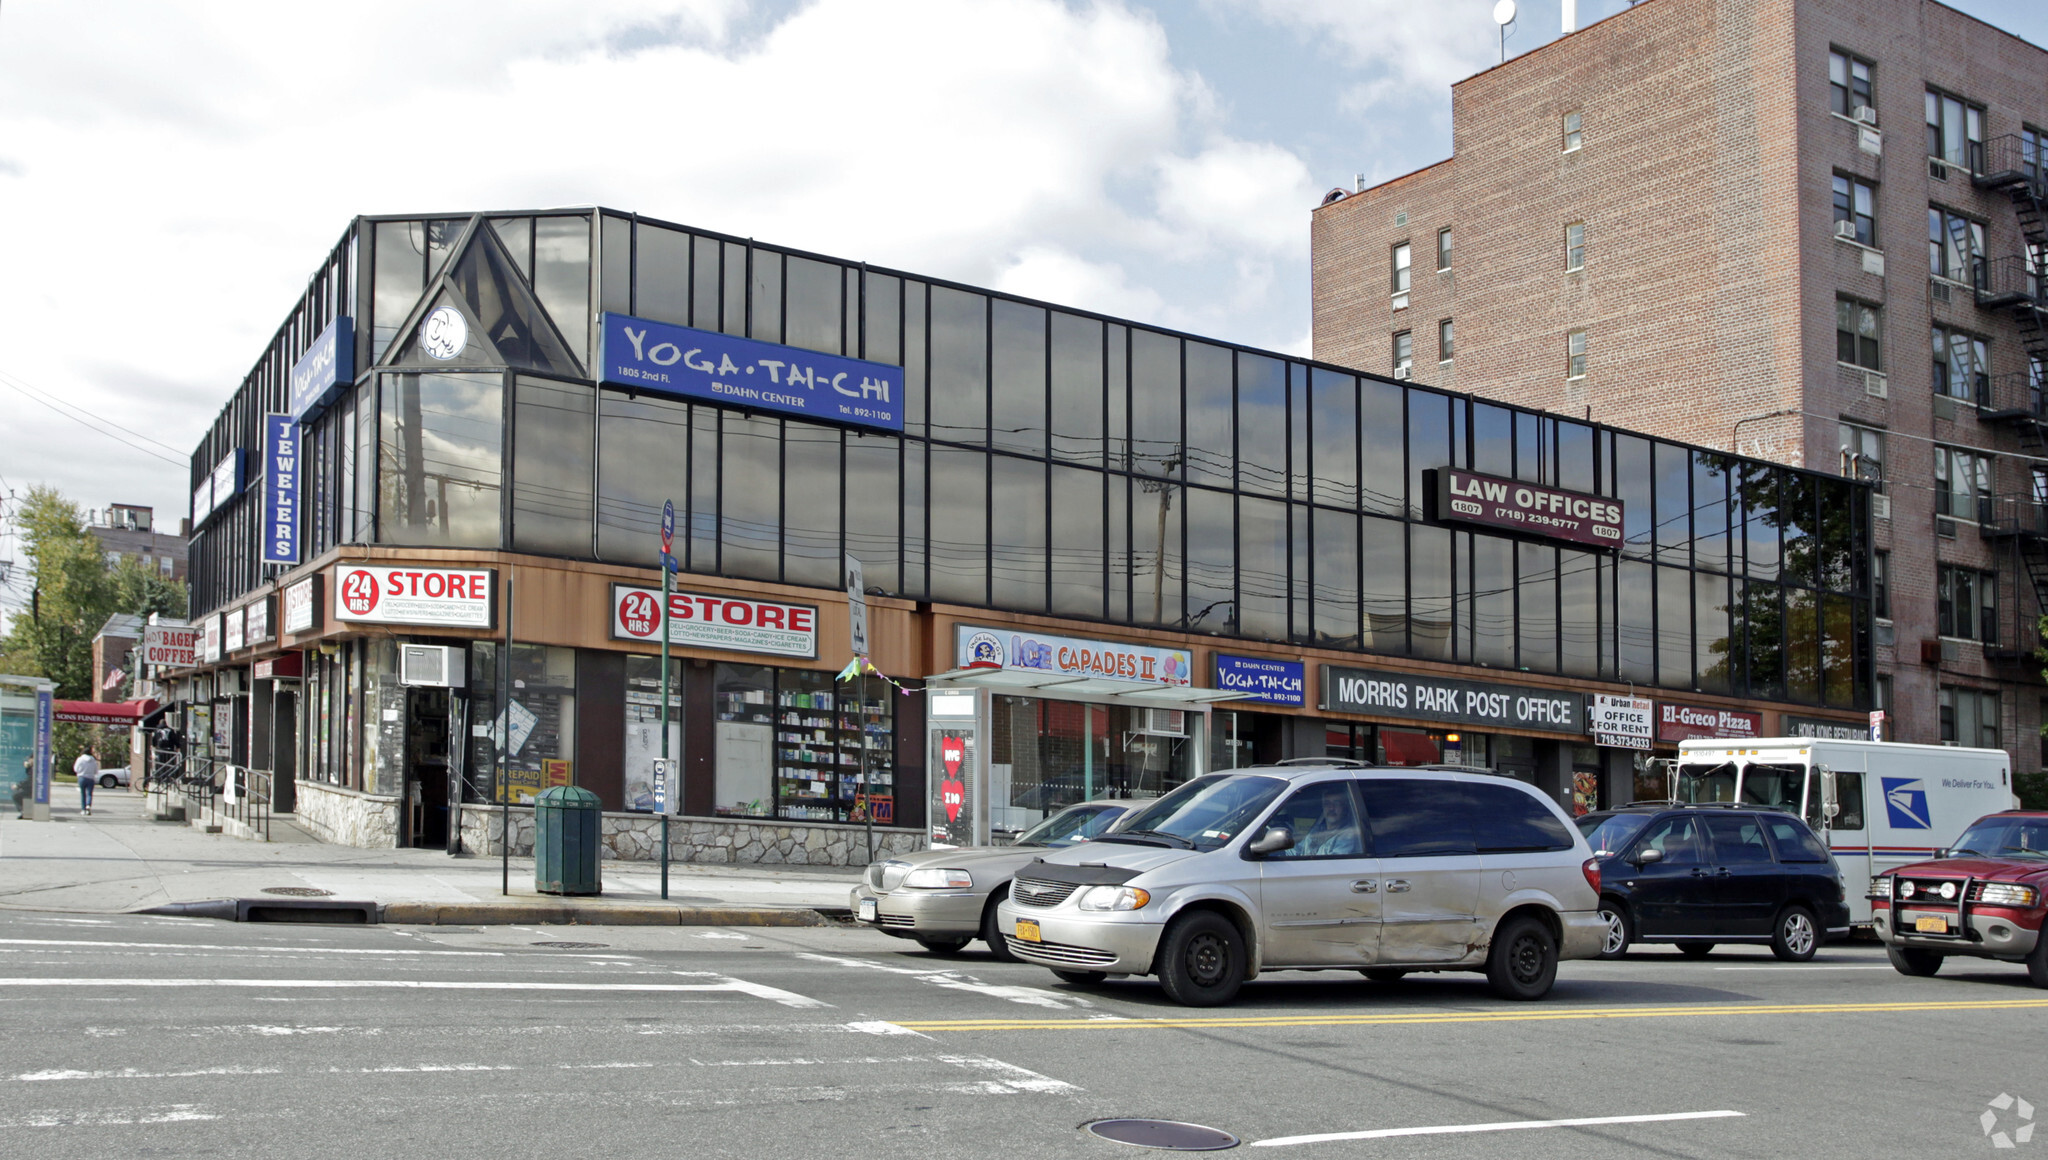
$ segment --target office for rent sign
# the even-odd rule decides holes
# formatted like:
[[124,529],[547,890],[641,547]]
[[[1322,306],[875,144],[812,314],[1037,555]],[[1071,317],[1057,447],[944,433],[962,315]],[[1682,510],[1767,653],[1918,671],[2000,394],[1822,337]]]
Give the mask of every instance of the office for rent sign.
[[1654,711],[1651,699],[1603,694],[1594,694],[1588,700],[1588,728],[1598,746],[1650,750],[1654,745]]
[[1623,539],[1623,504],[1618,500],[1449,468],[1435,469],[1436,515],[1441,520],[1463,522],[1607,548],[1619,548]]

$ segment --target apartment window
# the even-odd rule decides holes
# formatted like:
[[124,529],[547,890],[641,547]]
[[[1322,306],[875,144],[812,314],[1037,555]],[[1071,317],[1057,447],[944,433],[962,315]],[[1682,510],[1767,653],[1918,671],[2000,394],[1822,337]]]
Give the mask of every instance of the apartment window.
[[1441,272],[1450,269],[1453,249],[1452,231],[1449,227],[1437,231],[1437,250],[1436,269]]
[[1872,78],[1873,64],[1842,51],[1830,51],[1829,64],[1830,94],[1831,108],[1834,113],[1853,118],[1858,107],[1874,107]]
[[1988,362],[1988,344],[1985,339],[1943,326],[1933,326],[1931,330],[1932,366],[1932,384],[1935,395],[1988,403],[1989,385]]
[[1587,332],[1583,330],[1574,330],[1567,334],[1567,379],[1583,378],[1586,374],[1587,352]]
[[1453,319],[1444,319],[1439,322],[1439,361],[1448,363],[1453,360],[1454,348],[1454,332]]
[[1997,642],[1996,574],[1942,564],[1937,571],[1937,630],[1940,635],[1981,641],[1987,645]]
[[1583,222],[1569,223],[1565,228],[1565,268],[1567,272],[1583,270],[1585,254],[1585,227]]
[[1397,377],[1406,377],[1412,370],[1413,343],[1412,332],[1403,331],[1393,335],[1393,367]]
[[1889,599],[1889,551],[1878,550],[1873,553],[1871,574],[1873,615],[1880,619],[1890,619],[1891,615]]
[[1999,698],[1997,693],[1952,686],[1941,686],[1940,691],[1940,738],[1943,743],[1990,748],[1998,748]]
[[1391,292],[1396,296],[1408,293],[1410,289],[1411,245],[1407,242],[1397,243],[1392,249],[1391,264]]
[[1880,306],[1848,298],[1838,298],[1837,358],[1839,362],[1875,371],[1882,371],[1882,310]]
[[1989,520],[1992,492],[1992,462],[1989,457],[1965,450],[1938,446],[1935,448],[1936,510],[1938,515],[1982,522]]
[[1836,223],[1853,222],[1853,240],[1863,245],[1873,247],[1877,245],[1875,234],[1875,185],[1849,175],[1836,174],[1833,179],[1833,219]]
[[2048,164],[2048,133],[2031,125],[2024,125],[2020,134],[2021,165],[2029,180],[2037,186],[2041,184],[2044,173],[2044,164]]
[[1578,110],[1564,114],[1563,121],[1563,152],[1571,152],[1580,149],[1582,141],[1582,114]]
[[1930,206],[1928,211],[1930,272],[1933,276],[1978,286],[1984,286],[1985,229],[1982,224],[1939,206]]
[[1880,493],[1883,488],[1884,435],[1882,431],[1846,422],[1838,424],[1841,456],[1841,472],[1845,477],[1873,482]]
[[[1932,158],[1953,166],[1961,166],[1971,173],[1983,172],[1983,109],[1950,94],[1931,89],[1925,95],[1928,155]],[[1936,168],[1931,170],[1935,176],[1946,178],[1947,174]]]

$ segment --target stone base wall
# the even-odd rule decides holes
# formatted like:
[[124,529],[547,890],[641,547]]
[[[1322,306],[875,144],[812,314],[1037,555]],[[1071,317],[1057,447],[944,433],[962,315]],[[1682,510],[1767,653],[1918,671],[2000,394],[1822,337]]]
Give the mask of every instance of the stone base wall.
[[301,825],[326,842],[360,848],[397,848],[399,799],[393,797],[367,794],[326,784],[301,780],[296,783],[295,816]]
[[[670,818],[670,858],[677,863],[861,866],[868,863],[866,831],[861,827],[768,819],[749,821],[720,818]],[[645,813],[604,813],[599,824],[604,859],[654,863],[660,856],[660,818]],[[481,855],[499,855],[500,811],[497,807],[471,805],[463,808],[461,828],[463,851]],[[873,830],[877,860],[923,849],[925,835],[919,830],[879,827]],[[513,856],[531,856],[533,848],[533,812],[531,807],[513,807],[509,812]]]

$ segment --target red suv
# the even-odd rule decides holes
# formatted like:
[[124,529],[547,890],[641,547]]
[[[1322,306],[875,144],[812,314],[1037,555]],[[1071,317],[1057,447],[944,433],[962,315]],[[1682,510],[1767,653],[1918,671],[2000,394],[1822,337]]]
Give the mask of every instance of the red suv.
[[1931,976],[1938,972],[1946,956],[1959,955],[2025,964],[2035,985],[2048,988],[2048,938],[2042,938],[2044,901],[2048,901],[2048,811],[2008,811],[1985,816],[1970,826],[1941,859],[1916,863],[1888,871],[1872,880],[1873,923],[1896,970],[1908,975]]

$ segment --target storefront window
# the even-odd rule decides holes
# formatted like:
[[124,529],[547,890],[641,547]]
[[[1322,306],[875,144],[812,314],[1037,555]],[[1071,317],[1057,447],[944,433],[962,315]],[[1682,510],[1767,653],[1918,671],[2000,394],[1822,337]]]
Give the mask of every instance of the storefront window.
[[1102,798],[1150,798],[1174,789],[1189,777],[1201,728],[1200,714],[1185,711],[1114,705],[1096,705],[1022,697],[997,696],[992,699],[989,794],[991,830],[1000,842],[1071,804]]
[[871,681],[867,689],[836,683],[830,673],[722,664],[715,669],[715,813],[727,816],[768,816],[811,821],[860,822],[868,819],[887,826],[895,821],[894,761],[894,706],[887,686]]
[[[655,806],[652,780],[653,762],[663,756],[661,714],[661,664],[659,658],[642,656],[625,657],[624,734],[624,805],[629,810],[653,810]],[[684,667],[680,659],[670,660],[667,755],[678,763],[682,756]],[[680,811],[678,779],[672,779],[666,790],[668,812]]]
[[1209,770],[1213,771],[1273,764],[1280,760],[1283,752],[1282,735],[1290,719],[1270,714],[1231,710],[1212,711],[1209,723]]
[[501,677],[496,664],[505,647],[494,642],[474,642],[470,647],[470,721],[487,726],[484,737],[472,737],[468,781],[481,797],[490,798],[494,772],[500,769],[499,745],[503,742],[502,784],[512,803],[529,803],[547,788],[574,784],[576,697],[575,649],[534,645],[513,645],[511,655],[509,712],[500,707]]

